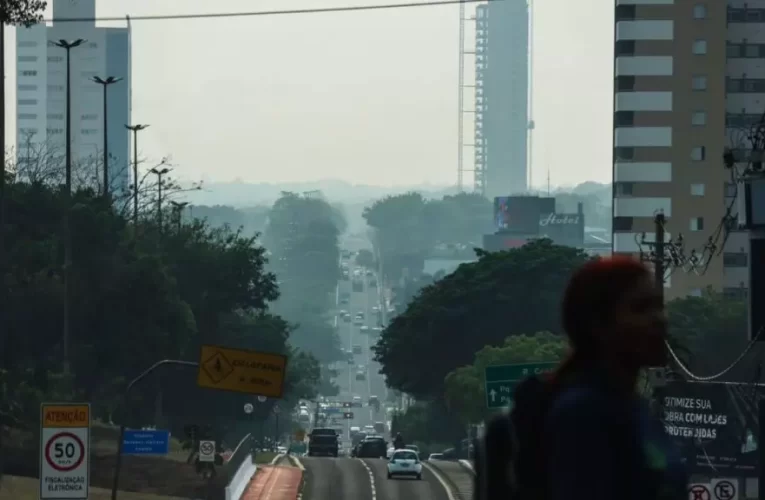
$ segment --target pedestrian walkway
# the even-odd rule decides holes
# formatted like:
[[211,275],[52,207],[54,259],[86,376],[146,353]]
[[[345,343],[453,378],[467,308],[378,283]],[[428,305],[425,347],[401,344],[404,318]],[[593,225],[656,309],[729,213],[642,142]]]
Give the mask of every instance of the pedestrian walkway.
[[473,474],[463,465],[456,461],[429,460],[427,464],[431,465],[446,478],[451,485],[455,488],[460,500],[473,500],[474,478]]
[[299,468],[287,466],[261,466],[251,481],[241,498],[243,500],[296,500],[298,495],[302,478],[302,472]]

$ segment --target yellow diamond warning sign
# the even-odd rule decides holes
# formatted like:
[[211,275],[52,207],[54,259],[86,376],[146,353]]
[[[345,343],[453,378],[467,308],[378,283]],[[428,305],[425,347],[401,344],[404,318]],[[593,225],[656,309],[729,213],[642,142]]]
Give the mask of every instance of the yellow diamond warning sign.
[[204,361],[201,366],[205,373],[209,376],[210,380],[217,384],[221,382],[233,372],[233,368],[231,364],[221,352],[215,352],[210,358]]
[[276,398],[282,398],[287,359],[285,355],[229,348],[209,345],[204,345],[201,350],[197,382],[198,386],[205,388],[240,392]]

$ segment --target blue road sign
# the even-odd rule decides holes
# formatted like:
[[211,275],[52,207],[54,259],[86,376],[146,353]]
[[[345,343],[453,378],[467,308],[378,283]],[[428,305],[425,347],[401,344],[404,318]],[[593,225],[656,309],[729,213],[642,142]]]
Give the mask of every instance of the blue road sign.
[[170,432],[166,430],[125,430],[122,446],[122,453],[130,455],[165,455],[169,453]]

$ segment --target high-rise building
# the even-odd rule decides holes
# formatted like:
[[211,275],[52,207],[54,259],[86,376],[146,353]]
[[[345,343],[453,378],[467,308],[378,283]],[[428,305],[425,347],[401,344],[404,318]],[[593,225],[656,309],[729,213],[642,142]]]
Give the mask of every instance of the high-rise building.
[[[613,204],[613,251],[623,253],[638,253],[641,232],[649,241],[655,237],[653,220],[658,211],[666,216],[666,231],[673,239],[682,234],[687,257],[692,249],[702,250],[716,233],[737,190],[722,162],[726,147],[734,150],[738,161],[746,161],[751,147],[746,138],[749,127],[760,121],[765,105],[765,0],[730,0],[723,2],[696,0],[616,0],[613,162],[614,197]],[[733,231],[725,241],[717,239],[723,254],[693,269],[677,270],[665,284],[668,298],[699,294],[709,285],[730,295],[745,295],[747,290],[748,233]]]
[[73,167],[80,170],[72,177],[76,180],[82,179],[85,168],[94,178],[103,165],[103,86],[92,81],[93,76],[104,78],[112,76],[123,80],[108,87],[107,119],[110,183],[113,191],[126,189],[129,182],[129,133],[124,126],[130,123],[130,95],[131,77],[129,28],[100,28],[92,21],[62,22],[56,19],[93,19],[95,15],[95,0],[53,0],[53,23],[49,26],[41,24],[17,30],[17,151],[19,166],[38,160],[43,156],[48,160],[63,158],[66,133],[66,50],[51,43],[62,40],[86,39],[85,43],[71,50],[71,110]]
[[527,161],[527,133],[529,122],[529,10],[526,0],[506,0],[479,6],[476,10],[476,33],[475,134],[475,167],[476,189],[490,198],[526,192],[528,188]]

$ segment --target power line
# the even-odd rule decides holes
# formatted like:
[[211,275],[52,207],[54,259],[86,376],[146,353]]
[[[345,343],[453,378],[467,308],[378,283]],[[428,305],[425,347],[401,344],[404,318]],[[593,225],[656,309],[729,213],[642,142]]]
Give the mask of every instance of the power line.
[[[157,15],[129,16],[130,21],[151,21],[223,18],[254,17],[286,15],[313,14],[368,11],[440,6],[448,5],[497,2],[502,0],[436,0],[429,2],[418,2],[366,5],[359,5],[336,7],[312,8],[284,10],[273,10],[242,12],[182,14]],[[115,17],[78,18],[66,18],[46,19],[45,22],[84,22],[107,21],[124,21],[127,16]]]

